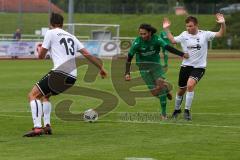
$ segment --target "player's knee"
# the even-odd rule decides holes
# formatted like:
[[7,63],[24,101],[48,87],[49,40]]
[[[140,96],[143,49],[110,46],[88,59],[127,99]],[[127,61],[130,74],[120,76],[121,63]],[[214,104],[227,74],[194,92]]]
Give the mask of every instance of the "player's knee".
[[35,95],[31,92],[28,93],[28,98],[29,102],[37,98],[38,97],[34,96]]
[[156,86],[160,87],[158,88],[163,88],[164,86],[164,82],[165,82],[162,78],[158,78],[160,79],[156,80]]
[[33,97],[31,92],[29,92],[27,97],[29,102],[32,100],[32,96]]
[[187,91],[193,91],[195,86],[194,84],[188,84],[187,87]]
[[154,96],[158,96],[159,92],[159,89],[158,89],[154,88],[156,89],[151,90],[151,94]]

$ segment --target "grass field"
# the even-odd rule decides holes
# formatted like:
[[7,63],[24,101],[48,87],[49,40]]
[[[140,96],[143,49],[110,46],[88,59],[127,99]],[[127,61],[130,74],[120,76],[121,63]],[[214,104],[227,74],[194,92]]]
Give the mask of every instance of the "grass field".
[[[21,60],[4,60],[0,62],[0,80],[1,84],[0,101],[0,122],[1,126],[0,133],[0,160],[31,160],[35,159],[58,160],[128,160],[146,159],[165,160],[240,160],[240,104],[239,99],[240,91],[239,78],[240,80],[239,71],[240,66],[239,59],[208,59],[208,68],[206,74],[199,84],[196,89],[192,110],[193,118],[193,122],[185,122],[181,116],[178,120],[168,120],[164,121],[148,119],[136,119],[126,120],[126,115],[143,116],[149,114],[156,115],[160,109],[158,100],[155,98],[137,98],[137,104],[133,107],[128,106],[120,97],[112,85],[110,70],[111,66],[111,60],[105,60],[105,65],[110,75],[107,79],[98,79],[91,83],[84,82],[83,77],[88,67],[79,67],[79,78],[76,84],[78,86],[86,86],[109,93],[118,98],[119,102],[115,109],[95,123],[88,123],[80,121],[64,121],[57,117],[54,111],[52,114],[52,123],[54,134],[50,136],[44,135],[40,137],[30,138],[23,138],[22,135],[32,127],[32,122],[30,110],[27,100],[27,94],[36,81],[40,79],[52,66],[51,61]],[[71,112],[76,114],[88,108],[93,108],[100,104],[102,100],[81,96],[77,96],[62,94],[51,99],[54,106],[64,99],[69,99],[74,101],[71,107]],[[180,59],[170,59],[169,64],[168,79],[174,86],[174,93],[176,90],[177,78]],[[171,101],[168,106],[169,115],[173,109],[174,101]],[[120,67],[115,70],[123,70]]]

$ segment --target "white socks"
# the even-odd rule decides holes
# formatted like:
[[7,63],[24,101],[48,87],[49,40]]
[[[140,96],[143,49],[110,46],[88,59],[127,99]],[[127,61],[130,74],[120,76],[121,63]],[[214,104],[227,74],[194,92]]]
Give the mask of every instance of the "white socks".
[[51,103],[47,101],[42,104],[40,100],[32,100],[30,103],[32,115],[33,120],[34,128],[40,128],[42,127],[41,120],[43,114],[44,118],[43,116],[44,124],[45,127],[48,123],[50,126],[50,118],[51,110],[52,106],[51,108]]
[[30,103],[32,115],[33,120],[34,128],[41,128],[42,126],[41,122],[42,114],[42,105],[40,100],[32,100]]
[[[186,92],[185,108],[186,109],[190,110],[191,108],[192,103],[194,95],[194,91],[192,92]],[[182,101],[183,100],[183,96],[180,96],[176,94],[175,103],[175,110],[180,110]]]
[[181,105],[183,98],[183,96],[180,96],[176,94],[175,103],[175,110],[180,110]]
[[187,92],[186,95],[185,108],[186,109],[190,110],[191,108],[192,103],[194,95],[194,92]]
[[46,101],[45,102],[44,101],[42,105],[43,109],[43,115],[44,125],[45,127],[48,123],[50,126],[50,119],[51,109],[52,107],[50,102]]

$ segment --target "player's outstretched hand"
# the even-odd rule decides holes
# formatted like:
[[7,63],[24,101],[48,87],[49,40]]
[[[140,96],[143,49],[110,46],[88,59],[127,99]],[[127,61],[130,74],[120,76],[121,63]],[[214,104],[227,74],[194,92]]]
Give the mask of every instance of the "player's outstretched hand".
[[188,59],[189,58],[189,54],[188,53],[184,53],[183,58]]
[[101,68],[100,70],[100,74],[103,79],[107,77],[107,72],[103,69],[105,68]]
[[225,23],[225,19],[223,15],[224,14],[218,13],[216,15],[216,22],[221,24]]
[[131,80],[131,76],[128,74],[126,74],[125,77],[125,81],[130,81]]
[[171,21],[167,18],[165,17],[163,20],[163,29],[169,29],[170,25],[171,25]]

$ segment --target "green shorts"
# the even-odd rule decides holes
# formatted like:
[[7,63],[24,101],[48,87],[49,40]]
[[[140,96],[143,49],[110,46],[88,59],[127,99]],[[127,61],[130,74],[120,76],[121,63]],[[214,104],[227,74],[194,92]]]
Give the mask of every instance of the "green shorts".
[[156,85],[155,81],[160,78],[165,79],[166,77],[161,65],[159,64],[148,64],[150,65],[145,65],[139,66],[139,70],[142,78],[145,82],[149,89],[152,90],[152,89],[155,88],[155,84]]

